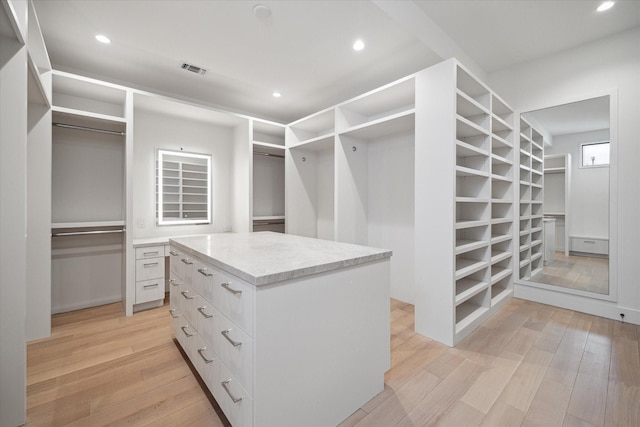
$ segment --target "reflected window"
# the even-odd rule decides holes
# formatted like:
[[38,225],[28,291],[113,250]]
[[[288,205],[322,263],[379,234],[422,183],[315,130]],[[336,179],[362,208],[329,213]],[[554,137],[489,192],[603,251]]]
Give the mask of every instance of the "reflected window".
[[189,153],[179,151],[157,150],[157,225],[211,224],[211,163],[212,159],[210,155]]
[[610,144],[607,140],[607,142],[590,143],[581,145],[581,167],[608,166],[610,162]]

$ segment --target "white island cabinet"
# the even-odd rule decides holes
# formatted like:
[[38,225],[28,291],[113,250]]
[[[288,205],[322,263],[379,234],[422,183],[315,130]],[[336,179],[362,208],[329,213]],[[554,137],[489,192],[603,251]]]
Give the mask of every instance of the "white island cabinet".
[[177,340],[233,426],[306,426],[335,426],[384,389],[384,374],[390,367],[390,251],[343,243],[269,232],[242,234],[228,233],[170,239],[171,292],[170,296],[172,321]]

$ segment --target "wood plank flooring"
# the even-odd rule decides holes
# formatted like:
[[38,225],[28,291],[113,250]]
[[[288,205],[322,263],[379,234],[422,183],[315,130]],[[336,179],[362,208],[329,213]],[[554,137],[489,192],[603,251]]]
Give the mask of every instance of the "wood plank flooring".
[[[391,300],[391,326],[392,368],[385,374],[385,389],[339,426],[491,426],[575,426],[640,427],[640,327],[517,299],[513,299],[454,349],[413,333],[414,306]],[[227,426],[226,418],[220,416],[172,338],[167,307],[146,311],[125,318],[120,303],[53,316],[52,337],[28,344],[27,401],[27,426],[90,426],[113,425],[144,426]]]

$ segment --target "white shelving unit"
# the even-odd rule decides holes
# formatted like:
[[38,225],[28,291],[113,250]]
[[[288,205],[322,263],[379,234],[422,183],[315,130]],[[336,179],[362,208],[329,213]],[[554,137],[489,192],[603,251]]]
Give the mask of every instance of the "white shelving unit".
[[286,149],[285,169],[286,176],[285,199],[286,207],[285,211],[286,221],[285,229],[287,233],[330,240],[335,240],[335,214],[334,210],[335,170],[335,114],[333,109],[328,109],[290,124],[286,129]]
[[543,215],[544,149],[544,143],[542,134],[523,118],[520,119],[519,148],[520,160],[519,164],[520,172],[519,228],[519,280],[529,280],[534,276],[542,271],[543,265]]
[[[570,246],[570,225],[569,220],[571,189],[571,155],[570,153],[555,155],[544,155],[544,216],[555,217],[555,228],[556,248],[562,249],[567,257],[569,256]],[[558,248],[558,240],[561,239],[562,244],[561,248]]]
[[409,76],[293,123],[287,127],[287,177],[286,181],[287,219],[287,233],[391,249],[395,252],[392,261],[391,295],[397,298],[411,303],[414,299],[414,171],[415,119],[415,77]]
[[125,262],[127,249],[125,228],[126,218],[127,152],[129,120],[127,114],[127,90],[122,87],[62,72],[52,71],[52,182],[51,189],[52,243],[51,277],[52,313],[63,312],[123,300],[125,293]]
[[448,345],[454,345],[473,330],[512,295],[513,284],[514,206],[514,114],[509,106],[455,60],[448,60],[416,74],[416,164],[415,213],[416,243],[416,281],[419,285],[416,306],[416,331]]

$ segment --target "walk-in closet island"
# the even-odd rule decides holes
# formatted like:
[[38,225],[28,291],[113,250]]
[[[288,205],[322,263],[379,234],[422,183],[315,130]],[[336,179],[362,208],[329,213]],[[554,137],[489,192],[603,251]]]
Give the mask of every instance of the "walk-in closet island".
[[389,307],[391,251],[350,244],[271,232],[225,233],[171,239],[170,262],[171,279],[170,308],[175,336],[233,426],[325,426],[338,424],[384,388],[384,373],[390,368],[390,318]]

